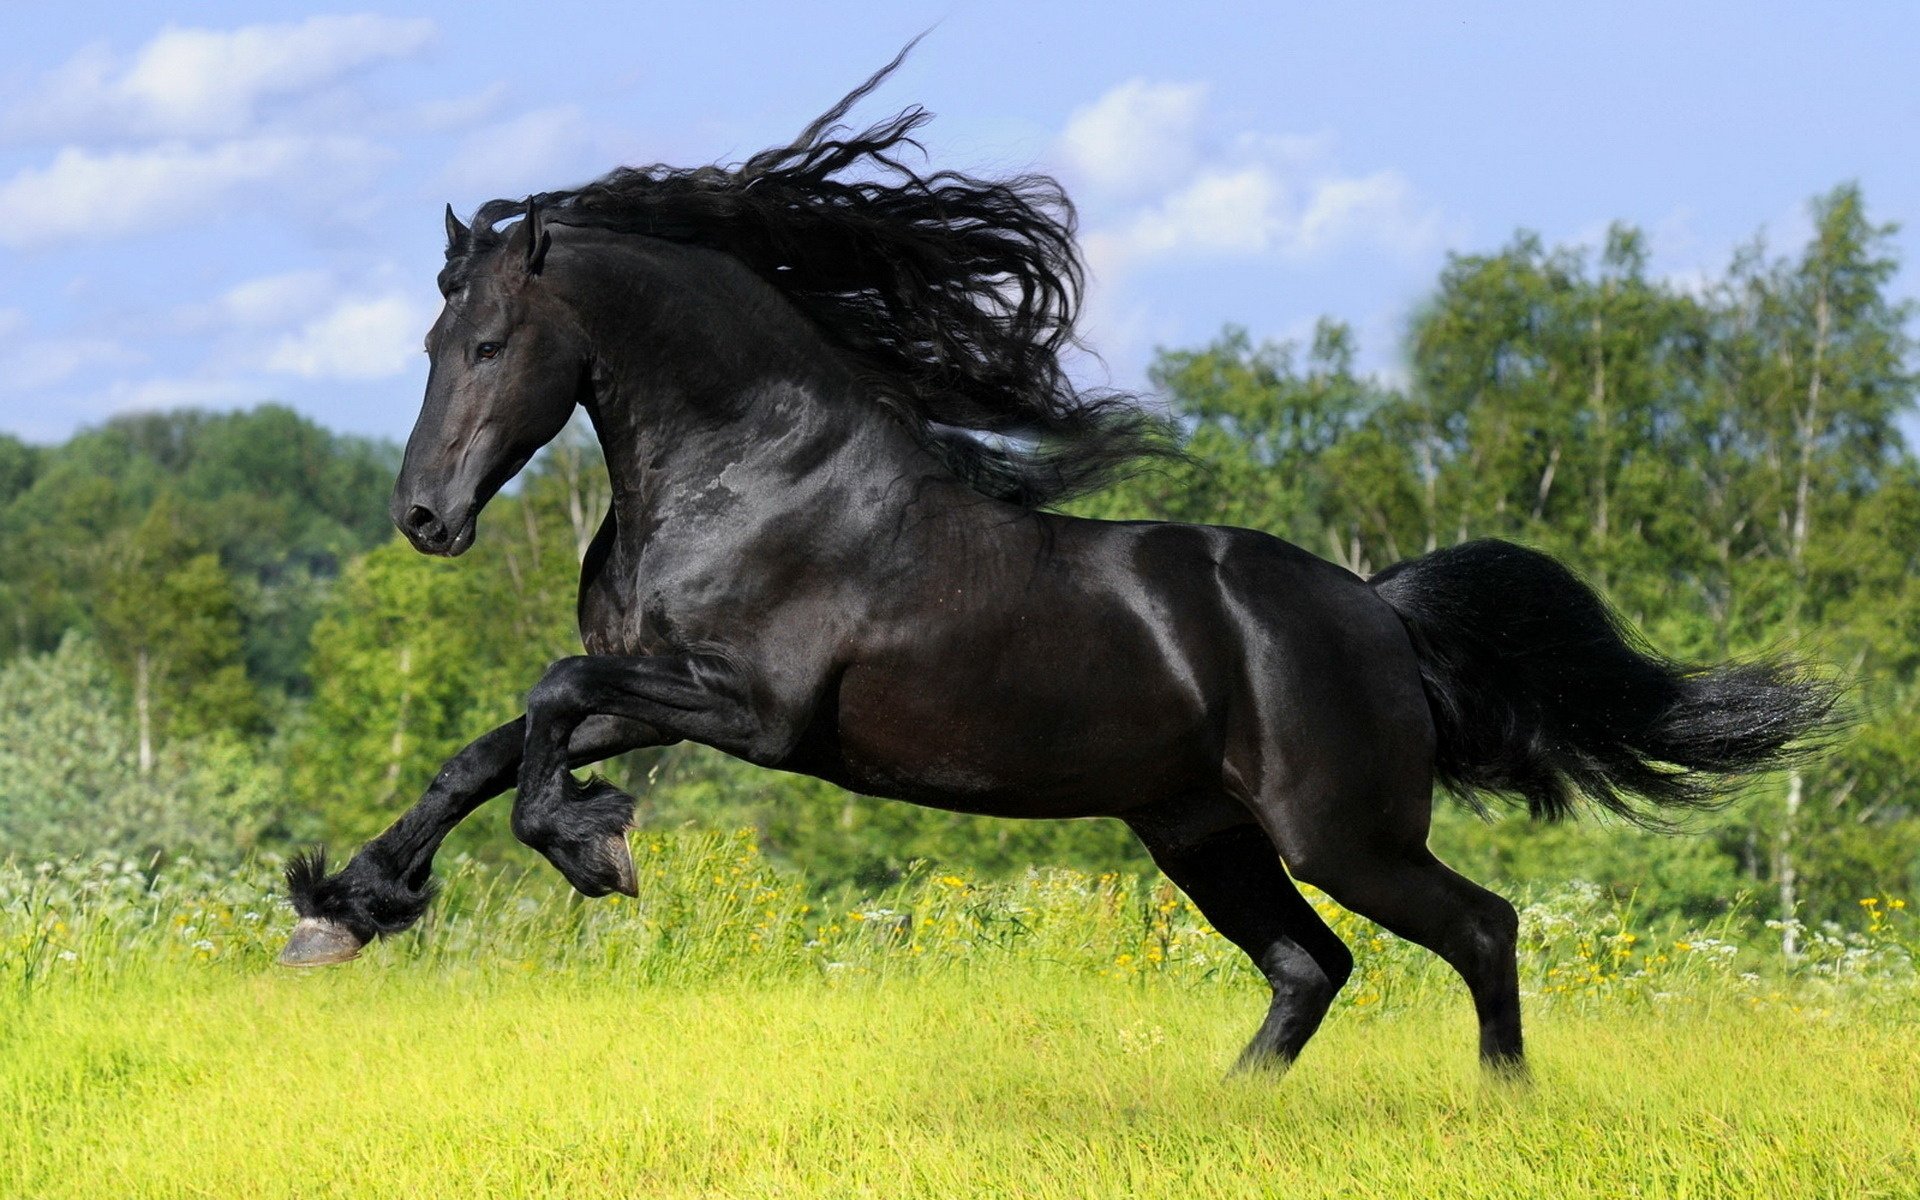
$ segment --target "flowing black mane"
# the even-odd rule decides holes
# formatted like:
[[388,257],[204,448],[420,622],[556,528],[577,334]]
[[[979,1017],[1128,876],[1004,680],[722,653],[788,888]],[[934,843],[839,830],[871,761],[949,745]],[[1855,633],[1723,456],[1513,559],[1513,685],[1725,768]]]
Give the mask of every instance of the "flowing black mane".
[[1143,456],[1168,452],[1163,423],[1124,394],[1078,388],[1060,360],[1073,344],[1083,282],[1072,207],[1057,181],[1039,174],[987,181],[949,170],[920,175],[899,158],[931,115],[917,105],[857,133],[838,122],[901,63],[905,51],[807,127],[792,144],[760,152],[738,165],[621,167],[584,187],[486,203],[476,214],[472,239],[442,281],[453,285],[470,257],[500,243],[497,223],[538,207],[543,220],[693,243],[723,251],[745,263],[813,320],[886,405],[965,480],[986,494],[1039,508],[1096,488]]

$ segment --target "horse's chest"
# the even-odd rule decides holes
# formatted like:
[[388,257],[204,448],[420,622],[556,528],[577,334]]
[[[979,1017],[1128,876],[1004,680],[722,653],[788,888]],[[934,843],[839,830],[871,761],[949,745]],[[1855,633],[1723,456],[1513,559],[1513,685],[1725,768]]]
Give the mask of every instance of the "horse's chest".
[[581,639],[588,653],[599,655],[640,656],[665,652],[672,648],[671,632],[675,626],[669,606],[659,594],[647,595],[634,585],[631,575],[617,570],[611,561],[603,569],[583,575],[578,605]]
[[644,656],[670,653],[684,648],[684,638],[676,636],[677,628],[666,605],[657,598],[642,601],[627,595],[611,593],[583,593],[580,617],[581,636],[584,647],[591,655]]
[[714,581],[711,572],[675,569],[675,564],[654,564],[643,558],[627,558],[614,553],[596,570],[584,571],[579,598],[579,624],[583,644],[590,654],[643,656],[682,652],[691,646],[737,635],[741,622],[727,611],[725,585]]

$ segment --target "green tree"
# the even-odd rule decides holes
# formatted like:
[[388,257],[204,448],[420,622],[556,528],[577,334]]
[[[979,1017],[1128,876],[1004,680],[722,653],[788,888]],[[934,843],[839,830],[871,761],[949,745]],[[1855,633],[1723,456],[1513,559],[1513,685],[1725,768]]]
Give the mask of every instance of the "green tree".
[[398,453],[387,443],[335,436],[283,407],[269,406],[246,412],[214,414],[189,410],[124,416],[45,450],[0,443],[0,560],[10,564],[0,588],[0,653],[55,646],[66,629],[90,627],[106,561],[97,549],[111,537],[139,525],[162,493],[168,493],[177,520],[201,550],[216,554],[236,585],[248,668],[255,680],[281,692],[303,692],[306,636],[325,588],[345,560],[386,537],[385,503]]
[[[1858,187],[1846,184],[1813,202],[1814,237],[1797,258],[1770,262],[1758,249],[1740,256],[1724,291],[1714,382],[1722,406],[1742,417],[1740,611],[1762,615],[1773,633],[1797,644],[1835,625],[1869,632],[1858,602],[1862,592],[1874,595],[1873,609],[1904,627],[1912,618],[1895,615],[1914,567],[1913,542],[1890,535],[1910,510],[1913,473],[1898,427],[1899,415],[1912,412],[1916,381],[1910,367],[1909,307],[1892,302],[1885,291],[1898,265],[1890,247],[1894,227],[1870,223]],[[1886,798],[1858,795],[1864,774],[1850,749],[1813,768],[1789,772],[1774,825],[1771,864],[1789,954],[1795,950],[1794,916],[1831,913],[1848,899],[1830,893],[1810,900],[1801,858],[1844,834],[1849,816]],[[1871,707],[1905,696],[1880,664],[1912,661],[1909,647],[1853,637],[1851,665]]]
[[99,645],[74,632],[52,653],[20,655],[0,667],[0,841],[8,853],[26,861],[117,853],[145,861],[159,855],[187,853],[227,860],[262,845],[279,820],[275,807],[282,801],[277,768],[249,742],[223,735],[167,744],[143,773],[126,700]]
[[164,495],[137,528],[110,540],[96,619],[105,648],[132,691],[141,774],[152,772],[156,740],[175,732],[186,736],[217,730],[256,732],[263,718],[258,696],[244,670],[236,589],[215,555],[201,551],[182,528],[174,505]]

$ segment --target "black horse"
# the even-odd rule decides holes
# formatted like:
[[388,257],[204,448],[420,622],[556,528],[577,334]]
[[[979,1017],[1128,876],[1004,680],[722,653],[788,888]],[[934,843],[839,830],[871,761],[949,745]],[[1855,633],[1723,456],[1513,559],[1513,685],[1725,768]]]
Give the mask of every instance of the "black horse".
[[569,772],[621,752],[693,739],[755,763],[941,809],[1022,818],[1120,817],[1168,875],[1271,982],[1274,998],[1242,1065],[1287,1064],[1317,1028],[1353,962],[1289,876],[1443,956],[1471,988],[1485,1061],[1517,1069],[1522,1053],[1513,907],[1439,863],[1426,846],[1434,786],[1520,796],[1538,817],[1566,815],[1577,796],[1652,824],[1664,808],[1714,803],[1729,776],[1768,767],[1830,719],[1832,691],[1787,663],[1685,668],[1639,649],[1596,593],[1547,556],[1493,540],[1448,547],[1363,579],[1272,536],[1243,529],[1076,519],[1046,510],[1166,445],[1154,418],[1122,397],[1079,390],[1063,370],[1082,282],[1068,202],[1052,180],[916,173],[899,160],[928,114],[916,107],[861,132],[838,124],[891,64],[786,145],[731,167],[621,169],[582,188],[482,206],[469,229],[448,212],[444,308],[427,337],[432,373],[392,499],[392,518],[419,551],[453,557],[471,546],[481,507],[584,405],[606,454],[614,503],[584,559],[578,614],[587,655],[556,661],[527,695],[525,715],[482,736],[448,762],[418,804],[332,876],[317,853],[288,870],[299,922],[281,960],[294,966],[339,961],[423,915],[442,838],[481,803],[517,784],[512,828],[587,896],[635,891],[627,794]]

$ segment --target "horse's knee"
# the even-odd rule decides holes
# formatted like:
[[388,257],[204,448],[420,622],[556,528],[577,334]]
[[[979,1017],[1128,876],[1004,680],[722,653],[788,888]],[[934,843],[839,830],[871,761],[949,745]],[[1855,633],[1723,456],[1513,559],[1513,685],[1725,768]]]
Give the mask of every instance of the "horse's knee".
[[1348,891],[1354,874],[1347,856],[1329,848],[1296,840],[1288,840],[1280,846],[1281,857],[1289,874],[1297,882],[1306,884],[1326,894],[1345,907],[1352,907],[1342,897],[1342,893]]
[[1335,938],[1329,940],[1331,944],[1309,948],[1290,938],[1275,943],[1260,956],[1258,964],[1274,991],[1277,999],[1323,1009],[1328,1006],[1350,977],[1353,966],[1352,954]]
[[544,719],[562,718],[573,713],[578,707],[578,664],[586,660],[582,655],[553,661],[529,691],[526,698],[526,709],[530,717],[537,715]]
[[557,832],[557,814],[553,805],[541,802],[540,798],[523,793],[517,798],[512,810],[510,824],[515,837],[524,844],[541,850],[553,841]]
[[1350,980],[1354,967],[1354,959],[1348,947],[1337,936],[1326,939],[1326,945],[1317,945],[1311,948],[1314,961],[1329,982],[1332,992],[1336,993]]
[[1481,893],[1473,907],[1472,929],[1479,944],[1480,954],[1493,964],[1511,961],[1517,953],[1519,918],[1514,906],[1501,896],[1484,889],[1477,889]]

